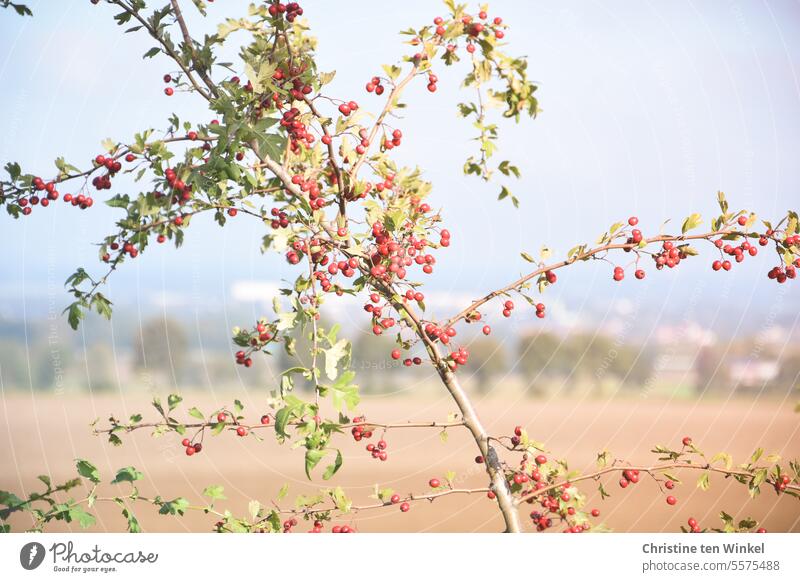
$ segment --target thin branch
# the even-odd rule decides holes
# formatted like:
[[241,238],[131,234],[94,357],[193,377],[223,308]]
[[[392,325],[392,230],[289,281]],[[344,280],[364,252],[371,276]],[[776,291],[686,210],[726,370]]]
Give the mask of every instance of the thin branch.
[[[699,470],[723,474],[729,477],[742,477],[751,478],[755,477],[755,472],[732,470],[718,467],[714,467],[707,463],[699,464],[684,462],[677,462],[651,466],[633,466],[617,465],[609,467],[571,479],[552,484],[516,498],[514,505],[518,505],[528,500],[557,489],[579,482],[590,480],[596,480],[607,474],[631,470],[646,473],[654,477],[658,473],[674,469]],[[785,488],[793,491],[800,492],[800,486],[788,484]],[[775,485],[775,480],[765,479],[764,483]]]
[[193,68],[201,78],[214,98],[218,96],[216,86],[208,75],[204,67],[199,66],[193,39],[190,34],[177,0],[170,0],[173,10],[174,15],[178,23],[186,46],[191,56],[191,60]]
[[[575,255],[565,260],[546,266],[542,266],[500,289],[491,292],[470,304],[469,306],[450,318],[442,327],[447,328],[476,310],[486,303],[497,297],[518,289],[533,279],[547,272],[557,270],[577,262],[585,260],[610,250],[619,249],[637,249],[641,243],[629,243],[611,243],[599,246],[580,254]],[[679,242],[693,240],[710,239],[714,237],[735,234],[741,235],[746,234],[730,229],[718,230],[696,235],[660,235],[642,240],[648,244],[659,242]]]

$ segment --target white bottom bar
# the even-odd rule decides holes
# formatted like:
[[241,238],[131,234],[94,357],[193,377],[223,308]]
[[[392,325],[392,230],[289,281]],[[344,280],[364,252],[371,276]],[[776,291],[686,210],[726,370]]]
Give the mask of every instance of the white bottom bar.
[[344,578],[390,580],[445,580],[463,577],[468,580],[509,579],[515,578],[540,580],[553,575],[562,580],[596,579],[709,580],[800,580],[799,534],[588,534],[572,535],[554,534],[506,536],[495,534],[380,534],[329,535],[102,534],[9,534],[0,536],[0,570],[3,580],[99,579],[119,581],[153,579],[209,580],[213,576],[237,577],[258,574],[264,579],[340,579]]

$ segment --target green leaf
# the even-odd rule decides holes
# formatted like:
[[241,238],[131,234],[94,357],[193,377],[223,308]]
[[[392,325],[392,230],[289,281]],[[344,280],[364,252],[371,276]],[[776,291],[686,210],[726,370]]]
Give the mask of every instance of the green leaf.
[[341,339],[324,352],[325,356],[325,368],[326,374],[331,381],[337,380],[338,372],[338,366],[340,361],[345,360],[345,365],[349,364],[351,345],[346,339]]
[[210,485],[203,490],[203,495],[213,500],[222,499],[227,499],[223,492],[224,491],[224,487],[220,485]]
[[710,488],[709,477],[709,473],[706,472],[701,475],[697,481],[697,485],[701,490],[706,491]]
[[133,467],[126,467],[118,470],[116,476],[111,483],[114,484],[125,482],[133,482],[142,479],[144,475]]
[[248,511],[252,520],[255,521],[258,516],[259,512],[261,508],[260,502],[257,500],[251,500],[248,505]]
[[333,404],[337,411],[341,411],[343,404],[349,410],[354,410],[360,401],[360,397],[358,391],[358,386],[350,383],[355,377],[355,372],[350,369],[341,375],[332,387],[333,394],[332,395]]
[[329,84],[334,78],[336,74],[336,70],[329,72],[320,72],[318,76],[319,82],[321,86]]
[[345,513],[349,512],[352,506],[352,501],[348,499],[343,490],[340,486],[338,486],[330,492],[331,498],[336,506],[341,512]]
[[182,397],[176,394],[170,394],[168,397],[168,407],[169,411],[174,410],[183,399]]
[[718,191],[717,196],[719,205],[722,213],[726,214],[728,210],[728,204],[725,197],[724,193],[722,191]]
[[192,407],[188,412],[189,415],[199,420],[203,420],[206,418],[205,417],[201,411],[197,408],[196,407]]
[[306,451],[305,458],[305,471],[308,479],[311,480],[311,472],[322,459],[325,455],[327,451],[315,449],[310,449]]
[[698,213],[693,213],[688,217],[684,220],[682,227],[682,233],[686,234],[685,233],[695,228],[700,225],[702,221],[702,216]]
[[127,508],[123,508],[122,512],[123,516],[127,518],[127,527],[129,533],[141,533],[142,531],[138,521],[135,515]]
[[173,500],[162,503],[158,513],[165,515],[184,515],[184,512],[188,509],[190,505],[188,500],[182,497],[180,497]]
[[278,493],[277,498],[279,500],[283,500],[281,499],[285,498],[288,493],[289,489],[289,484],[287,483],[282,486]]
[[84,317],[85,313],[82,309],[82,303],[78,301],[71,303],[65,310],[65,313],[68,313],[68,322],[70,326],[73,330],[77,330],[80,322]]
[[76,466],[78,474],[94,483],[100,483],[100,478],[98,470],[93,464],[85,460],[81,459],[76,459],[77,463]]
[[328,466],[325,471],[323,475],[323,480],[329,480],[340,468],[343,462],[343,458],[340,450],[337,449],[337,454],[334,463]]
[[81,506],[75,506],[69,509],[69,519],[66,521],[76,521],[80,524],[81,528],[86,529],[92,526],[96,523],[95,517],[87,512]]
[[723,452],[719,452],[711,458],[710,463],[712,464],[715,462],[720,460],[724,462],[726,469],[730,469],[733,463],[733,459],[731,455],[727,453]]

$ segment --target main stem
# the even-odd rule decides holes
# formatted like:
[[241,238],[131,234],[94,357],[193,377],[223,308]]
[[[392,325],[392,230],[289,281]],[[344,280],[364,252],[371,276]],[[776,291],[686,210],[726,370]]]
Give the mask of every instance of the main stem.
[[516,508],[500,462],[495,450],[491,447],[488,434],[481,422],[471,401],[445,359],[441,355],[437,344],[429,338],[421,322],[409,305],[402,302],[390,284],[384,283],[379,280],[373,280],[373,284],[404,318],[424,344],[434,366],[440,378],[458,407],[465,425],[469,429],[484,460],[485,467],[508,533],[520,533],[521,529],[518,512]]
[[505,523],[507,533],[521,533],[518,511],[515,506],[503,471],[496,453],[489,443],[489,437],[478,416],[470,400],[453,372],[438,365],[439,375],[462,414],[465,424],[470,431],[484,459],[486,470],[491,480],[493,490]]

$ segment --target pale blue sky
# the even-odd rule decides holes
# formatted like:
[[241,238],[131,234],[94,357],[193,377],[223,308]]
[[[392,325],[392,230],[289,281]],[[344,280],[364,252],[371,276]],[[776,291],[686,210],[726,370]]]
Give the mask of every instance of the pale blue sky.
[[[497,190],[460,175],[470,129],[455,119],[455,92],[460,74],[442,69],[439,92],[430,96],[421,84],[409,91],[407,117],[397,123],[406,136],[399,153],[404,163],[420,163],[434,184],[433,204],[446,207],[445,216],[454,238],[449,252],[442,254],[431,284],[435,289],[475,293],[513,279],[525,266],[517,253],[547,244],[559,255],[578,242],[592,239],[615,221],[637,213],[646,233],[668,218],[678,221],[695,210],[707,216],[716,209],[715,191],[724,189],[733,204],[773,217],[800,205],[800,80],[800,3],[795,1],[659,2],[638,0],[602,2],[493,2],[489,9],[512,25],[507,37],[510,52],[528,55],[530,76],[540,82],[541,117],[516,127],[507,125],[501,151],[518,162],[525,176],[512,187],[522,202],[520,210],[495,200]],[[4,130],[0,136],[0,161],[17,160],[29,171],[47,173],[58,154],[81,166],[97,153],[99,141],[108,136],[123,140],[145,126],[159,127],[173,109],[189,119],[207,120],[199,101],[187,96],[163,97],[164,59],[142,60],[140,55],[151,45],[142,34],[122,35],[112,20],[113,9],[79,0],[29,2],[35,13],[33,20],[0,13],[0,101]],[[282,260],[259,255],[260,228],[242,219],[224,230],[198,222],[191,226],[184,249],[148,252],[117,275],[111,298],[148,305],[154,291],[191,294],[215,304],[235,279],[276,279],[289,273]],[[757,323],[763,310],[778,301],[790,307],[800,296],[795,283],[785,296],[764,276],[773,259],[759,256],[726,275],[710,273],[710,248],[705,255],[673,273],[651,273],[647,294],[631,280],[620,286],[611,281],[611,266],[589,263],[561,276],[564,286],[553,293],[579,309],[601,310],[613,298],[640,299],[657,312],[692,298],[717,310],[728,304]],[[101,238],[116,212],[100,205],[85,213],[58,204],[23,221],[0,220],[0,301],[7,316],[45,295],[48,283],[58,287],[76,265],[98,268],[90,242]],[[433,1],[376,2],[352,1],[344,11],[337,2],[308,1],[301,4],[320,43],[320,69],[338,71],[330,92],[375,109],[378,100],[363,93],[363,82],[402,52],[398,29],[428,21],[443,10]],[[244,12],[245,2],[218,0],[209,10],[212,21]],[[57,292],[48,294],[63,304],[69,298]]]

